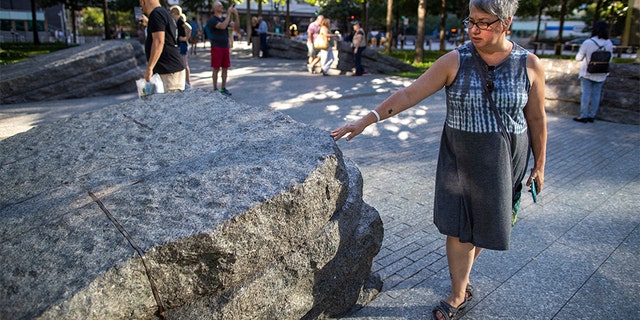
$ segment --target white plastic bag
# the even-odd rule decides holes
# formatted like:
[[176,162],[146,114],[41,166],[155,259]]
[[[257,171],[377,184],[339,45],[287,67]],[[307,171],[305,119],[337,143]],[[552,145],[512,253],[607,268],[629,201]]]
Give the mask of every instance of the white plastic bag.
[[140,98],[156,93],[164,93],[164,86],[161,78],[159,74],[153,74],[150,82],[146,82],[144,78],[136,80],[136,82],[138,93]]

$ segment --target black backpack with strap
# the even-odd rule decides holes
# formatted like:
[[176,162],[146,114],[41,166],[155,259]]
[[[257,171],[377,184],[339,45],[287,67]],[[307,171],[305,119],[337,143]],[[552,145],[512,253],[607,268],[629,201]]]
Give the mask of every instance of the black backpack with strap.
[[593,74],[604,73],[608,73],[610,66],[610,62],[612,55],[610,51],[605,50],[604,45],[600,46],[595,40],[591,39],[589,40],[593,41],[598,46],[598,50],[593,52],[590,57],[589,62],[587,66],[587,72]]

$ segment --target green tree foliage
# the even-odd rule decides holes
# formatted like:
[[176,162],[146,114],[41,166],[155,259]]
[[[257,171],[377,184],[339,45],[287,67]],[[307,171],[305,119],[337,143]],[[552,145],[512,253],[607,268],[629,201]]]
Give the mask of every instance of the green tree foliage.
[[350,24],[351,20],[351,16],[353,16],[354,20],[358,20],[358,18],[361,14],[361,4],[356,3],[355,1],[343,0],[327,0],[325,6],[321,9],[320,13],[334,21],[340,26],[340,32],[344,34],[348,34],[351,32],[351,28]]

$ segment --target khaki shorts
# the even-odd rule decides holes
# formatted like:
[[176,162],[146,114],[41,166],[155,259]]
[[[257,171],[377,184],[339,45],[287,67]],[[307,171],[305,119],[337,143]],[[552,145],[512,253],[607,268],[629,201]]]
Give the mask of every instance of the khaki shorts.
[[315,58],[317,57],[320,50],[316,49],[315,48],[313,43],[309,42],[307,42],[308,53],[307,56],[310,57]]
[[183,70],[177,72],[166,74],[159,74],[163,82],[165,92],[173,92],[186,90],[185,89],[186,72],[183,68]]

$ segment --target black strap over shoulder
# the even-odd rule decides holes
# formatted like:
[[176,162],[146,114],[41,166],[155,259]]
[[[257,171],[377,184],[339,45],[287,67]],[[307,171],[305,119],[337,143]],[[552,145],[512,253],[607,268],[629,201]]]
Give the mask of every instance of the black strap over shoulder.
[[[494,66],[488,66],[484,61],[479,55],[475,48],[476,47],[471,46],[470,50],[474,59],[473,64],[481,78],[483,83],[483,92],[489,102],[489,106],[492,112],[497,123],[500,127],[501,131],[509,146],[511,145],[511,137],[508,132],[500,116],[492,96],[492,92],[493,88],[490,87],[494,86],[488,82],[487,79],[486,73],[493,70]],[[486,66],[486,72],[483,67],[483,66]]]
[[602,46],[597,43],[593,38],[590,38],[588,39],[595,43],[598,47],[599,50],[605,50],[604,46],[606,45],[602,45]]

